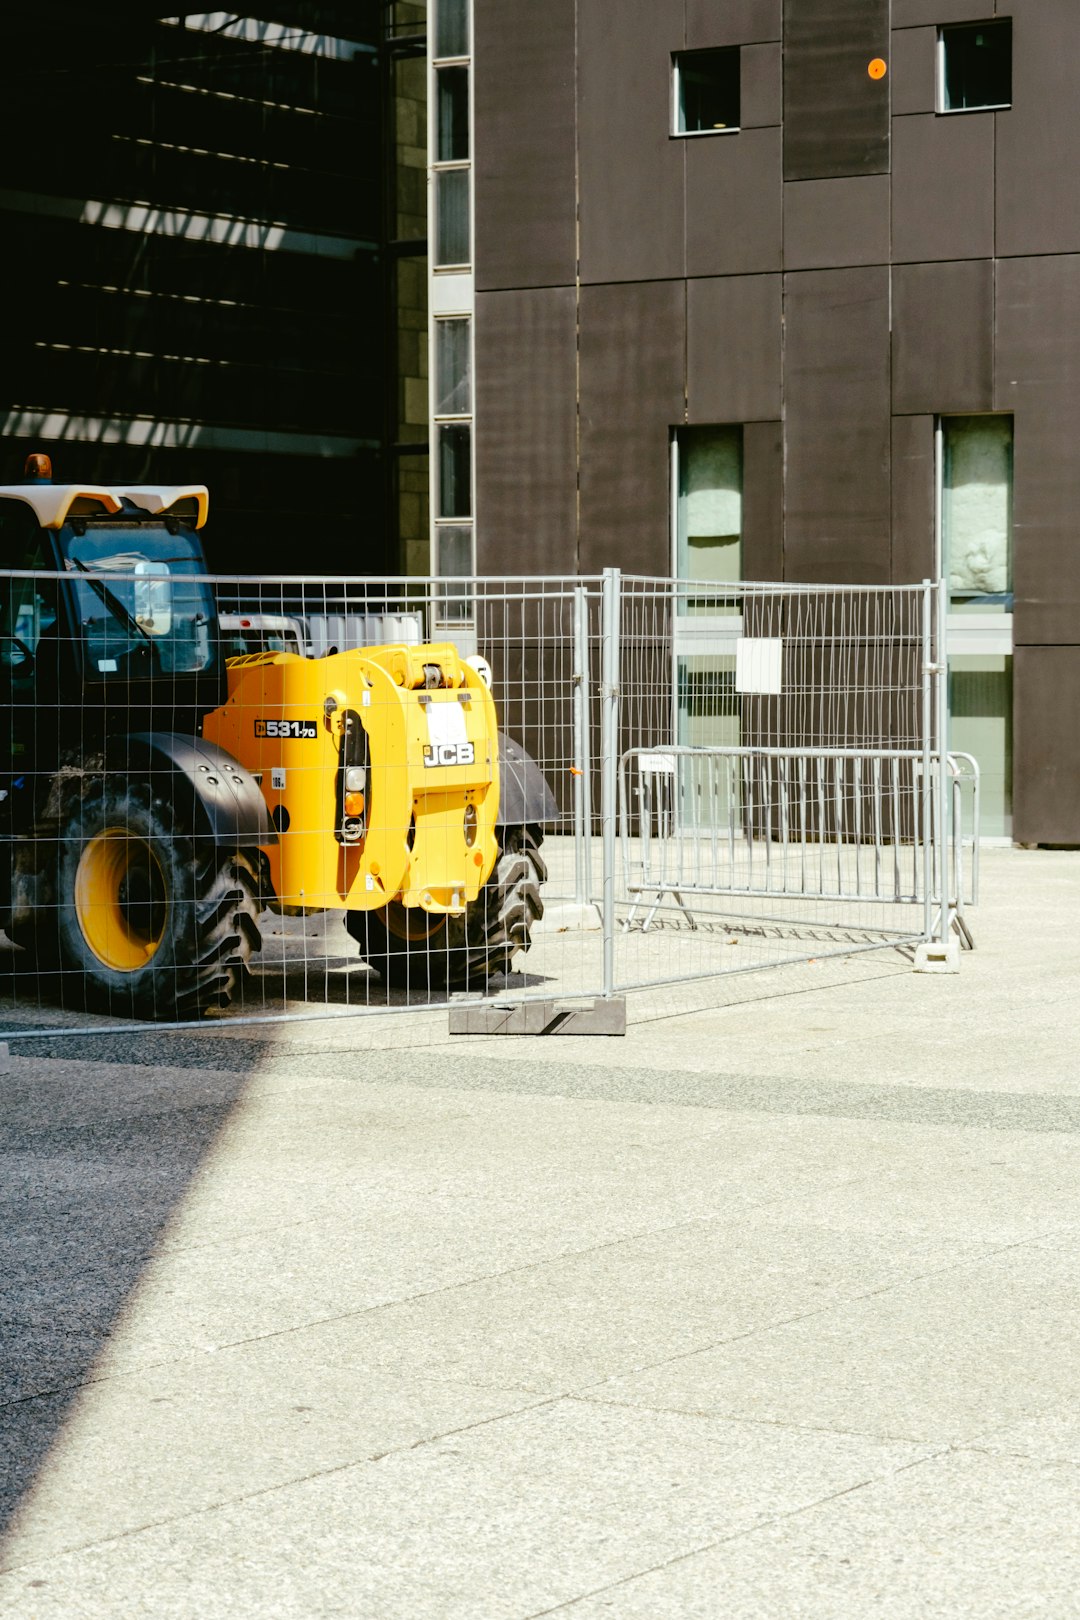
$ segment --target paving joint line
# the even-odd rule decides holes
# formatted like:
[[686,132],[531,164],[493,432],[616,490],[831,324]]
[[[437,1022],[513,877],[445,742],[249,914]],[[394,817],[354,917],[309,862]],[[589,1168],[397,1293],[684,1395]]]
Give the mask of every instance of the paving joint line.
[[[356,1469],[369,1467],[397,1455],[403,1455],[439,1441],[496,1423],[526,1412],[557,1404],[557,1399],[547,1398],[517,1407],[406,1444],[381,1453],[372,1453],[254,1490],[226,1497],[202,1507],[164,1516],[46,1554],[43,1561],[48,1562],[99,1547],[116,1544],[154,1529],[189,1522],[289,1489]],[[0,1549],[0,1577],[16,1573],[42,1560],[33,1556],[17,1563],[6,1563]]]
[[600,1596],[724,1546],[769,1529],[829,1503],[856,1493],[948,1454],[952,1447],[944,1449],[856,1483],[785,1512],[767,1517],[743,1528],[643,1569],[540,1611],[534,1611],[520,1620],[545,1620],[549,1616],[565,1611],[584,1600]]
[[677,1352],[656,1362],[646,1363],[609,1375],[593,1384],[583,1386],[584,1390],[598,1389],[613,1377],[625,1377],[633,1374],[654,1371],[713,1349],[721,1349],[750,1338],[777,1331],[886,1294],[902,1287],[925,1281],[1040,1241],[1042,1235],[988,1248],[977,1254],[966,1253],[947,1265],[900,1278],[862,1293],[840,1299],[780,1321],[759,1325],[725,1338],[717,1339],[697,1349]]
[[1022,1461],[1074,1470],[1080,1469],[1080,1459],[1046,1455],[1027,1451],[995,1450],[966,1441],[959,1441],[953,1448],[957,1454],[964,1453],[973,1453],[984,1457]]
[[[650,1236],[663,1236],[699,1222],[703,1217],[692,1217],[665,1227],[651,1228],[642,1233],[610,1239],[596,1245],[474,1277],[389,1301],[327,1316],[319,1317],[208,1347],[190,1347],[187,1353],[175,1358],[162,1358],[104,1371],[98,1377],[83,1381],[96,1384],[133,1375],[157,1366],[181,1366],[209,1353],[218,1354],[336,1323],[358,1319],[478,1285],[528,1273],[550,1265],[585,1258],[593,1254]],[[22,1326],[32,1331],[41,1329],[41,1325],[9,1318],[13,1325]],[[59,1328],[67,1336],[76,1337],[80,1329]],[[25,1399],[41,1398],[40,1393],[9,1403],[0,1403],[0,1409],[6,1404],[20,1404]],[[107,1340],[103,1338],[98,1354],[107,1349]],[[82,1386],[58,1386],[56,1393],[65,1388]],[[498,1384],[478,1387],[507,1387]]]
[[878,1442],[922,1446],[932,1445],[936,1442],[911,1436],[897,1435],[819,1425],[797,1423],[730,1412],[707,1411],[699,1408],[656,1406],[647,1402],[637,1403],[603,1398],[591,1395],[569,1392],[561,1398],[583,1404],[606,1406],[626,1411],[714,1419],[718,1421],[774,1428],[787,1432],[837,1436]]
[[[621,1378],[666,1367],[712,1350],[718,1350],[764,1333],[771,1333],[890,1292],[1040,1241],[1051,1232],[963,1255],[945,1266],[903,1277],[863,1293],[845,1297],[780,1321],[760,1324],[726,1338],[712,1339],[655,1361],[622,1368],[572,1393],[582,1397],[616,1377]],[[665,1227],[652,1228],[643,1233],[612,1239],[591,1247],[486,1274],[383,1303],[299,1323],[213,1346],[212,1353],[221,1353],[335,1323],[358,1319],[478,1285],[528,1273],[552,1265],[579,1259],[650,1236],[667,1234],[720,1217],[695,1216]],[[59,1394],[66,1390],[120,1379],[161,1366],[180,1366],[212,1351],[193,1347],[182,1357],[151,1360],[101,1372],[98,1376],[0,1403],[0,1409]],[[57,1330],[69,1337],[77,1337],[80,1330],[62,1327]],[[34,1331],[42,1325],[10,1321]],[[501,1388],[508,1386],[497,1384],[475,1386]]]

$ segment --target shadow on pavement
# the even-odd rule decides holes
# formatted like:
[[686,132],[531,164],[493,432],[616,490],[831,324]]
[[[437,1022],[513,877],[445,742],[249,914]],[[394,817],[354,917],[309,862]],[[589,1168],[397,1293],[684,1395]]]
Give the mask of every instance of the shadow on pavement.
[[[362,1047],[361,1027],[348,1009],[389,1010],[445,1005],[448,995],[387,989],[361,962],[345,957],[282,958],[249,978],[243,1007],[198,1029],[116,1027],[115,1020],[60,1007],[26,972],[15,972],[17,953],[0,949],[0,1040],[11,1035],[10,1057],[0,1057],[0,1457],[0,1534],[8,1527],[104,1350],[156,1249],[253,1076],[274,1063],[274,1027],[245,1029],[243,1017],[325,1010],[330,1021],[353,1026],[349,1046]],[[516,973],[498,983],[525,989],[534,977]]]
[[[8,1061],[0,1079],[0,1442],[6,1465],[0,1472],[0,1530],[6,1526],[58,1434],[80,1386],[93,1377],[93,1367],[173,1215],[244,1090],[252,1054],[237,1071],[161,1069],[148,1062],[119,1070],[94,1061],[96,1041],[56,1040],[63,1063]],[[116,1036],[112,1043],[134,1045],[145,1038]]]

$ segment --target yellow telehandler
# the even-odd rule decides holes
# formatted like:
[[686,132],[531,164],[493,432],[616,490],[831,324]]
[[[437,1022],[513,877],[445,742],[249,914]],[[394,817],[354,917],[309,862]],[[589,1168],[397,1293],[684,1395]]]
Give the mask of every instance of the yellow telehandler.
[[559,812],[540,769],[516,742],[499,734],[493,695],[451,642],[359,648],[314,659],[279,651],[227,658],[199,535],[209,508],[205,486],[116,488],[54,484],[47,456],[29,457],[26,483],[0,487],[0,570],[0,827],[10,859],[0,859],[0,925],[74,1001],[129,1016],[176,1020],[225,1009],[260,943],[259,913],[265,907],[296,916],[334,909],[384,981],[418,989],[484,984],[528,947],[546,873],[539,851],[543,829]]

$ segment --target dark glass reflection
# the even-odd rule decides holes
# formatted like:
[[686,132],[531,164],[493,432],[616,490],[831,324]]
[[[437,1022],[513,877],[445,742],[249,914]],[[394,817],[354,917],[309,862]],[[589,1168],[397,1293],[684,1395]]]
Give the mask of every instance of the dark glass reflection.
[[737,47],[685,53],[679,57],[680,114],[679,129],[687,133],[712,132],[738,128],[740,120],[740,54]]
[[436,0],[435,55],[440,58],[469,55],[469,17],[468,0]]
[[436,212],[437,264],[441,266],[467,264],[470,258],[469,171],[465,169],[441,171],[436,174]]
[[438,429],[439,457],[439,518],[461,518],[471,516],[471,428],[467,423],[441,424]]
[[1011,20],[943,29],[945,80],[945,110],[957,110],[1009,106],[1012,100],[1011,65]]
[[468,318],[439,319],[435,325],[436,343],[436,381],[435,412],[436,416],[469,414],[471,407],[470,344],[470,322]]
[[437,148],[437,160],[441,162],[462,161],[469,158],[469,99],[468,68],[464,67],[440,68],[437,73],[438,123]]

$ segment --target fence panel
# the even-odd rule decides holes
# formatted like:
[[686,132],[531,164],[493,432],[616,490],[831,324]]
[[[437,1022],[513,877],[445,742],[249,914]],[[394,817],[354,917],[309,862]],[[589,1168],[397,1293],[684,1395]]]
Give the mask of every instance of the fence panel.
[[710,586],[630,577],[408,580],[208,577],[178,536],[147,550],[144,528],[75,528],[63,573],[34,567],[0,574],[0,717],[9,767],[0,786],[0,1036],[51,1028],[112,1027],[146,1018],[269,1020],[439,1006],[459,997],[501,1002],[581,997],[939,936],[976,896],[977,868],[964,869],[970,805],[977,811],[977,766],[943,754],[940,593],[933,587]]
[[[667,983],[894,944],[914,946],[947,929],[957,904],[941,886],[961,881],[961,798],[939,790],[946,767],[939,687],[942,678],[937,586],[869,588],[764,584],[715,585],[627,578],[618,582],[621,649],[619,940],[615,984],[620,988]],[[952,824],[952,862],[941,860]]]
[[11,770],[0,784],[0,917],[9,945],[0,951],[5,1006],[0,1033],[154,1020],[294,1018],[444,1005],[452,998],[601,991],[602,952],[598,913],[588,914],[591,785],[599,770],[599,730],[589,725],[589,648],[599,633],[599,583],[545,579],[444,581],[207,577],[174,536],[153,547],[143,529],[111,527],[72,539],[67,570],[25,569],[0,579],[0,703]]

